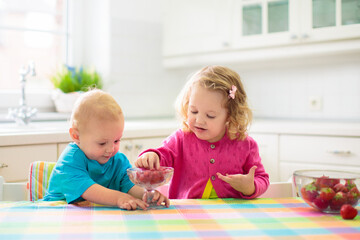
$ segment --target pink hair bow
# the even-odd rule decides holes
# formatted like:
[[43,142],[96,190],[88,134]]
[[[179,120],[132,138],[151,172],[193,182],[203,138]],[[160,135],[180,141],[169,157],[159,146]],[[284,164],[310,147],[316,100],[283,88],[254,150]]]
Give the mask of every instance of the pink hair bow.
[[235,94],[237,90],[236,86],[234,85],[233,84],[231,90],[229,90],[229,96],[227,97],[234,99],[235,98]]

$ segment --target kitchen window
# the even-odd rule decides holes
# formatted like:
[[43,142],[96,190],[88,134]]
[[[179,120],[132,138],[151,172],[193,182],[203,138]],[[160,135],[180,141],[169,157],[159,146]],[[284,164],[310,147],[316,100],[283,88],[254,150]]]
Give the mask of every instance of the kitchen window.
[[[69,8],[68,0],[0,0],[0,112],[6,113],[9,106],[13,107],[18,105],[21,87],[19,79],[19,71],[22,66],[26,66],[31,61],[35,63],[36,76],[27,75],[26,89],[28,105],[30,101],[37,103],[43,102],[40,98],[47,94],[52,87],[49,77],[61,64],[68,64],[69,58],[69,47],[70,43],[68,18]],[[52,105],[51,101],[49,101],[45,104]]]

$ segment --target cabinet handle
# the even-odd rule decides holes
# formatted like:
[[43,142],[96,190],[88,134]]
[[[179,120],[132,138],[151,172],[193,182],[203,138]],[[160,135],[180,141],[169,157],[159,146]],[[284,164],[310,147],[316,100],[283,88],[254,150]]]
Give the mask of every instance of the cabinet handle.
[[0,163],[0,168],[4,168],[8,167],[8,165],[4,163]]
[[352,154],[350,150],[331,150],[329,151],[328,152],[328,153],[336,155],[350,155]]
[[305,33],[301,35],[302,40],[303,39],[305,39],[309,38],[309,35]]
[[135,147],[136,150],[141,150],[143,147],[143,145],[141,144],[136,144]]
[[132,150],[133,146],[131,145],[125,145],[125,150],[130,151]]
[[223,47],[229,47],[230,46],[229,42],[226,42],[226,41],[222,43]]
[[299,37],[295,34],[291,34],[290,37],[290,38],[294,40],[298,38]]

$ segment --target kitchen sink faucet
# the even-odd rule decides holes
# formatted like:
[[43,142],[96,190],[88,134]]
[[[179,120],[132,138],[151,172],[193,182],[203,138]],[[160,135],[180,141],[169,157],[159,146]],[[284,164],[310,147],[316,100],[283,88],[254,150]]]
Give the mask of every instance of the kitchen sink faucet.
[[35,69],[35,65],[33,61],[30,61],[27,66],[23,66],[21,67],[19,72],[20,76],[21,90],[21,97],[19,103],[19,107],[15,108],[9,108],[8,113],[8,117],[14,119],[17,124],[20,125],[27,125],[30,121],[36,114],[38,109],[27,106],[26,101],[25,93],[26,77],[30,73],[32,77],[36,75]]

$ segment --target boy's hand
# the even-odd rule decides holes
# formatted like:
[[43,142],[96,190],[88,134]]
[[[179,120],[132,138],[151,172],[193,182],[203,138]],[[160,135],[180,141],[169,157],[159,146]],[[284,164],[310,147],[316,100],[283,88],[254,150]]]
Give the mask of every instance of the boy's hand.
[[140,168],[141,167],[149,169],[154,169],[152,168],[159,169],[160,167],[160,160],[158,155],[154,152],[147,152],[138,157],[138,159],[134,162],[135,166]]
[[254,177],[255,171],[257,167],[255,166],[254,166],[250,169],[248,174],[238,174],[230,175],[226,174],[226,176],[222,175],[221,173],[217,173],[218,178],[228,183],[236,190],[244,194],[245,195],[251,195],[255,192]]
[[[152,200],[152,202],[157,203],[155,204],[160,205],[164,202],[166,207],[169,207],[170,205],[170,200],[165,196],[158,191],[156,190],[155,189],[154,194]],[[146,195],[150,193],[147,193],[149,192],[145,193],[143,197],[143,201],[145,202],[147,201],[147,197],[149,197]]]
[[117,206],[122,209],[132,210],[136,210],[137,208],[138,207],[143,208],[141,209],[146,210],[149,205],[146,202],[131,196],[132,195],[126,194],[122,194],[120,198],[118,198],[117,202]]

